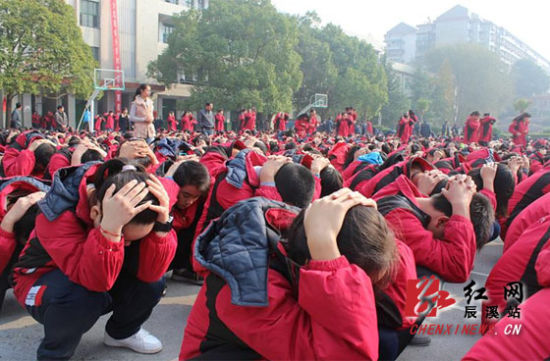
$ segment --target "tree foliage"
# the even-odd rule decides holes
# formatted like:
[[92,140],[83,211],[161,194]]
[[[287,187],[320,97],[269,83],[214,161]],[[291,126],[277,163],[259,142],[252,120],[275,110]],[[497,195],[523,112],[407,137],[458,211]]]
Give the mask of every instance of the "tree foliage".
[[449,62],[454,76],[457,92],[456,105],[458,109],[458,119],[465,119],[469,113],[476,110],[498,114],[509,104],[513,96],[512,81],[506,66],[495,54],[480,46],[472,44],[462,44],[458,45],[435,48],[426,54],[425,64],[429,72],[438,73],[445,61]]
[[512,79],[514,83],[515,92],[515,96],[518,97],[528,98],[545,92],[550,88],[550,76],[539,66],[530,60],[522,59],[513,64],[511,71]]
[[0,0],[0,86],[4,91],[9,105],[11,100],[15,95],[23,93],[37,94],[41,92],[48,94],[64,91],[69,92],[81,97],[88,97],[93,90],[93,70],[96,64],[90,48],[84,43],[80,29],[77,24],[74,9],[62,0],[35,0],[31,1],[9,0]]
[[432,123],[439,125],[442,125],[444,121],[450,122],[454,120],[455,85],[455,79],[451,65],[447,58],[445,59],[434,79],[434,84],[430,115],[432,119]]
[[381,113],[382,123],[386,126],[393,128],[400,118],[403,113],[411,108],[411,102],[408,96],[407,96],[399,78],[395,71],[393,70],[390,62],[384,60],[386,76],[387,76],[387,80],[388,102],[382,107]]
[[321,27],[319,18],[313,11],[301,17],[291,16],[278,13],[269,0],[236,0],[232,1],[212,0],[208,9],[201,12],[191,11],[183,13],[175,19],[175,29],[168,39],[169,46],[157,60],[149,65],[148,74],[167,85],[174,83],[182,73],[188,79],[195,78],[197,83],[187,105],[193,108],[199,107],[206,101],[212,101],[228,109],[236,110],[245,107],[256,106],[259,111],[269,114],[278,111],[296,111],[309,104],[313,94],[326,93],[329,99],[329,109],[322,113],[341,111],[346,106],[354,106],[363,117],[374,117],[387,100],[386,74],[372,46],[354,37],[346,35],[340,27],[331,24]]
[[292,95],[300,86],[302,79],[300,68],[301,58],[295,50],[298,40],[297,24],[289,17],[279,13],[268,0],[234,0],[229,2],[220,0],[211,0],[208,8],[200,12],[192,11],[186,12],[175,18],[175,28],[168,40],[169,46],[149,68],[149,75],[155,77],[168,86],[175,82],[179,74],[185,74],[186,78],[195,78],[197,82],[187,106],[198,108],[206,101],[212,101],[229,109],[256,106],[259,112],[271,113],[280,110],[290,110],[292,106]]
[[521,113],[525,112],[530,105],[531,105],[531,101],[527,99],[523,98],[520,98],[516,100],[513,105],[516,112]]

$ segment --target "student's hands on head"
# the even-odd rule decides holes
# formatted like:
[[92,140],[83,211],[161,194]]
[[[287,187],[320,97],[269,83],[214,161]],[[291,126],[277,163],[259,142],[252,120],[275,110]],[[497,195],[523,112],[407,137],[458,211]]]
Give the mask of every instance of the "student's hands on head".
[[165,175],[165,177],[173,177],[179,166],[185,162],[190,161],[199,161],[199,157],[193,154],[193,155],[178,156],[177,161],[172,164],[168,170]]
[[274,156],[269,156],[267,160],[263,165],[260,172],[260,183],[270,183],[275,181],[274,179],[276,174],[281,167],[285,164],[292,161],[288,157],[282,156],[272,155]]
[[331,164],[328,158],[325,157],[317,154],[309,154],[314,158],[311,164],[311,172],[315,175],[319,175],[323,169],[327,168]]
[[142,140],[132,140],[123,143],[120,147],[119,154],[119,158],[125,158],[133,160],[141,157],[140,154],[146,153],[149,148],[146,142]]
[[477,190],[477,188],[471,177],[461,174],[450,177],[446,188],[442,190],[442,193],[452,205],[453,214],[460,215],[469,219],[469,207],[472,199]]
[[426,171],[422,173],[417,176],[417,186],[420,192],[426,195],[430,195],[434,189],[437,184],[448,177],[444,173],[437,169],[432,170]]
[[498,164],[494,162],[492,162],[483,165],[480,170],[480,174],[483,182],[483,188],[488,190],[494,192],[494,180],[496,176]]
[[1,222],[0,226],[4,231],[9,232],[13,232],[13,227],[25,214],[32,206],[42,199],[43,199],[46,193],[41,191],[39,192],[32,193],[24,197],[19,198],[6,214]]
[[518,156],[512,156],[508,162],[508,166],[514,175],[515,174],[516,174],[519,169],[524,161],[523,161],[522,157]]
[[[110,239],[117,242],[120,241],[120,236],[122,232],[122,228],[127,224],[138,214],[150,206],[152,202],[148,202],[138,205],[150,191],[146,183],[132,180],[121,188],[115,193],[116,186],[113,183],[106,191],[102,203],[102,216],[100,225],[102,230],[107,231],[103,233]],[[112,236],[117,234],[118,237]]]
[[168,223],[170,216],[170,210],[169,206],[170,200],[168,195],[163,185],[155,175],[149,174],[150,179],[147,182],[148,189],[159,201],[159,205],[149,204],[148,208],[152,210],[158,214],[157,222],[162,223]]
[[374,200],[365,197],[359,193],[351,191],[349,188],[343,188],[332,194],[315,201],[306,209],[304,217],[304,226],[307,242],[312,260],[331,260],[340,257],[340,253],[337,244],[337,237],[343,224],[346,215],[349,209],[357,205],[361,205],[376,208],[376,204]]
[[49,140],[45,139],[38,139],[36,140],[35,140],[29,145],[28,150],[33,151],[35,151],[40,145],[45,144],[50,144],[55,147],[55,144]]

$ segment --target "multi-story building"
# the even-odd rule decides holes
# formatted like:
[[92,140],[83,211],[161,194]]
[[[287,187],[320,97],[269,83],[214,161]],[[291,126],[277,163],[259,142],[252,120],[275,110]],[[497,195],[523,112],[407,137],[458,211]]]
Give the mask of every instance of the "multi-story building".
[[388,60],[399,63],[411,63],[415,58],[417,33],[417,29],[414,27],[401,22],[390,30],[385,34],[386,54]]
[[[521,59],[530,59],[545,69],[550,72],[550,61],[545,58],[525,43],[520,40],[504,28],[482,18],[478,15],[470,12],[467,8],[458,5],[439,16],[433,21],[415,27],[401,23],[386,33],[386,50],[388,54],[397,53],[407,54],[397,61],[408,63],[422,59],[426,52],[435,47],[463,43],[474,43],[479,44],[497,54],[503,62],[509,66]],[[414,51],[408,50],[414,39],[415,47]]]
[[[149,83],[155,95],[156,107],[160,116],[166,118],[168,111],[176,111],[176,99],[190,95],[191,84],[183,84],[183,79],[174,79],[174,85],[167,88],[146,76],[149,63],[154,60],[166,49],[168,37],[174,28],[172,17],[190,8],[203,9],[208,6],[208,0],[116,0],[117,5],[121,68],[124,72],[126,90],[122,93],[122,106],[128,106],[139,83]],[[94,55],[103,69],[113,69],[113,58],[111,12],[111,0],[65,0],[73,6],[86,43],[91,47]],[[97,111],[102,112],[114,109],[114,92],[108,91],[102,99],[98,101]]]
[[[147,68],[149,63],[157,58],[167,46],[167,39],[173,28],[173,16],[191,8],[202,9],[207,8],[210,0],[116,0],[118,15],[118,26],[121,69],[124,73],[126,90],[122,93],[122,107],[128,107],[139,84],[144,83],[150,84],[154,94],[155,108],[161,117],[166,118],[168,111],[176,111],[176,100],[190,95],[192,86],[181,77],[173,80],[175,84],[168,88],[147,77]],[[81,29],[84,40],[91,48],[93,55],[102,69],[113,69],[113,55],[111,17],[111,0],[64,0],[74,8],[78,24]],[[86,99],[75,99],[74,95],[46,96],[25,94],[13,101],[23,103],[23,121],[25,126],[30,126],[31,112],[35,108],[41,115],[53,110],[60,104],[64,105],[72,126],[79,120],[86,103]],[[114,91],[105,91],[103,97],[96,101],[96,112],[104,112],[114,109],[115,96]]]

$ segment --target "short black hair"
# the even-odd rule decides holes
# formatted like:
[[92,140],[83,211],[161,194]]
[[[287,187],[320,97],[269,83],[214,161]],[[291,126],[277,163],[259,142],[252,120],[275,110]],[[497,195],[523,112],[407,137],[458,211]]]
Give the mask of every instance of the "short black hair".
[[181,187],[188,185],[195,186],[201,193],[205,194],[208,190],[210,186],[210,176],[206,167],[202,164],[198,162],[194,161],[187,161],[180,164],[173,176],[174,181]]
[[48,165],[51,158],[56,151],[55,146],[49,143],[43,143],[37,147],[34,151],[35,159],[35,164],[33,172],[41,172],[45,170]]
[[[515,182],[513,173],[507,165],[500,163],[497,166],[497,170],[494,181],[494,191],[497,203],[496,216],[499,217],[508,217],[508,203],[515,189]],[[481,168],[473,168],[468,174],[476,184],[478,190],[483,189],[483,181],[480,174]]]
[[16,103],[16,109],[20,108],[22,106],[21,103],[17,102],[19,103]]
[[63,108],[63,105],[58,105],[57,108],[58,111],[60,109]]
[[297,207],[304,208],[312,201],[315,188],[315,181],[313,176],[307,168],[301,165],[290,162],[282,166],[275,175],[275,184],[278,192],[281,196],[283,202]]
[[[489,241],[492,235],[493,225],[495,219],[493,207],[487,197],[480,193],[475,193],[469,207],[470,218],[473,226],[476,239],[476,248],[479,250]],[[433,208],[443,213],[448,217],[452,217],[452,205],[442,193],[431,196]]]
[[320,173],[321,189],[321,193],[320,197],[325,197],[323,196],[329,195],[335,192],[343,187],[343,178],[339,171],[332,167],[327,165]]
[[92,161],[103,161],[103,157],[100,152],[95,149],[88,149],[82,154],[81,159],[81,163],[83,164]]

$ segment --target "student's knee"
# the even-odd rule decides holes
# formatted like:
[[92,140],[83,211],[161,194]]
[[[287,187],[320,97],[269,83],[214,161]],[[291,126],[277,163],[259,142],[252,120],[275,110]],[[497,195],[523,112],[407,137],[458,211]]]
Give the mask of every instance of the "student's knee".
[[159,281],[150,283],[139,281],[136,286],[135,297],[138,297],[143,300],[149,300],[153,305],[159,302],[160,299],[165,288],[165,279],[163,276]]

